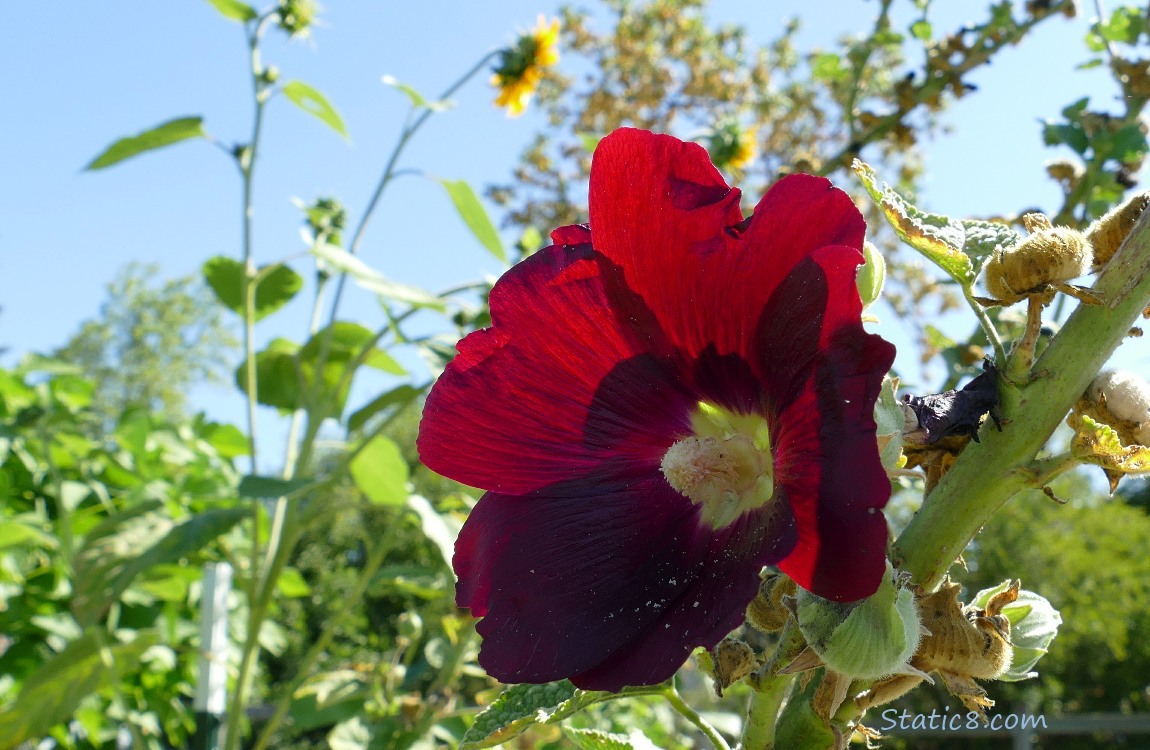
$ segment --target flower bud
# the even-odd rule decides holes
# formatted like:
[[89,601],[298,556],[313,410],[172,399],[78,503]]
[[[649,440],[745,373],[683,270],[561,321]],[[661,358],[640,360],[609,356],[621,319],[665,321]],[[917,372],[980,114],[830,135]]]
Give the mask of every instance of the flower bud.
[[876,679],[890,675],[903,669],[918,647],[921,627],[913,592],[903,586],[888,561],[886,574],[878,590],[868,598],[857,602],[843,603],[827,600],[800,589],[798,593],[798,618],[800,630],[807,642],[830,670],[858,679]]
[[865,241],[863,247],[864,265],[859,268],[857,278],[857,285],[862,303],[864,308],[868,307],[880,297],[884,286],[886,270],[885,260],[877,247],[868,241]]
[[1097,272],[1111,260],[1150,203],[1150,192],[1143,192],[1134,196],[1121,205],[1095,221],[1086,229],[1085,236],[1094,249],[1093,268]]
[[783,628],[792,612],[783,601],[784,597],[795,597],[798,588],[793,580],[782,574],[771,574],[764,578],[760,585],[759,593],[748,606],[746,613],[746,621],[756,628],[765,632],[777,632]]
[[1045,292],[1048,284],[1068,281],[1086,274],[1090,270],[1094,257],[1090,243],[1082,233],[1067,227],[1054,227],[1042,214],[1028,214],[1022,217],[1031,235],[1013,247],[996,250],[985,267],[985,279],[988,290],[994,297],[1006,304],[1013,304],[1029,294]]
[[1121,370],[1105,370],[1096,376],[1087,390],[1086,397],[1095,403],[1104,403],[1111,414],[1118,419],[1141,424],[1150,421],[1150,383],[1134,373]]
[[[1046,654],[1062,622],[1060,614],[1044,597],[1027,590],[1020,590],[1017,596],[997,608],[997,613],[1006,618],[1010,624],[1009,632],[1013,653],[1013,657],[1009,668],[996,679],[1003,681],[1018,681],[1034,677],[1038,674],[1031,670],[1042,656]],[[1012,582],[1006,581],[998,586],[978,592],[967,607],[977,609],[991,607],[994,600],[1009,590]]]

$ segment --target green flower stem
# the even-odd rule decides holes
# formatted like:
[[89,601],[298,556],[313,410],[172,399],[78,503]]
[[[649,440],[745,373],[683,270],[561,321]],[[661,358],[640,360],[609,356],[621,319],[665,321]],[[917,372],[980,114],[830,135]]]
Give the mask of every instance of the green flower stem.
[[1080,305],[1034,365],[1029,383],[1000,382],[1001,410],[1005,420],[1001,432],[992,428],[982,430],[980,443],[969,443],[952,468],[928,497],[895,544],[894,558],[922,586],[933,589],[983,525],[1012,495],[1042,479],[1031,467],[1035,457],[1150,301],[1150,219],[1144,215],[1114,259],[1099,276],[1093,290],[1105,303],[1100,306]]
[[741,750],[774,750],[775,728],[784,697],[793,680],[794,675],[779,675],[777,671],[790,663],[806,646],[805,641],[795,622],[791,618],[780,633],[780,639],[769,661],[747,679],[752,691],[748,700],[747,713],[740,745]]
[[772,750],[775,746],[775,726],[785,697],[792,683],[794,675],[774,675],[751,680],[752,691],[748,702],[747,715],[744,725],[741,746],[744,750]]
[[312,669],[321,656],[325,653],[338,628],[362,599],[369,584],[391,550],[397,537],[401,518],[389,525],[387,532],[372,547],[367,560],[353,589],[341,603],[341,608],[328,618],[320,635],[308,650],[298,665],[296,674],[278,699],[274,713],[262,729],[253,750],[266,750],[290,710],[296,691],[310,675]]
[[678,692],[673,680],[666,686],[661,694],[675,710],[707,737],[716,750],[730,750],[729,745],[716,729],[693,709],[685,703]]
[[975,300],[972,293],[972,285],[962,285],[962,292],[966,301],[976,316],[982,329],[995,351],[995,362],[1007,362],[1007,355],[999,334],[993,322],[986,312],[982,304]]
[[[254,172],[262,127],[264,110],[268,97],[267,84],[263,79],[264,70],[260,52],[260,43],[263,33],[274,14],[268,14],[258,19],[247,28],[251,80],[254,111],[250,141],[245,147],[236,149],[235,158],[242,178],[242,255],[245,269],[243,287],[244,346],[246,361],[243,375],[247,392],[248,444],[251,473],[257,473],[257,410],[258,398],[254,339],[256,270],[254,260],[253,231],[253,196]],[[225,750],[235,750],[239,747],[241,723],[251,691],[258,648],[258,633],[263,620],[257,620],[251,609],[235,695],[232,700],[227,724]],[[252,527],[248,595],[249,603],[254,602],[257,592],[260,551],[259,536],[260,500],[252,499]]]
[[[395,176],[397,163],[407,144],[434,112],[431,108],[426,108],[417,116],[413,117],[417,108],[413,107],[398,140],[389,157],[380,179],[354,232],[347,251],[354,256],[358,253],[369,222],[385,190]],[[331,325],[335,322],[347,279],[347,272],[340,274],[333,295],[329,318],[328,334],[324,337],[317,360],[316,370],[321,372],[327,361],[332,333]],[[446,89],[438,100],[444,100],[453,95],[486,66],[499,51],[492,51],[485,55],[470,69],[454,83]]]

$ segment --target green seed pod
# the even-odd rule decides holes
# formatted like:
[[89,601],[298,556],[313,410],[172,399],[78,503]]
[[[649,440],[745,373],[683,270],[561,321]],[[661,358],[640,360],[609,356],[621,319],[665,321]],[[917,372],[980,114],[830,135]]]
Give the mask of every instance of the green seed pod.
[[876,594],[858,602],[844,603],[829,601],[804,590],[798,592],[798,619],[800,629],[808,644],[831,670],[855,679],[876,679],[890,675],[904,668],[917,649],[920,637],[920,621],[912,591],[899,584],[888,561],[886,575]]

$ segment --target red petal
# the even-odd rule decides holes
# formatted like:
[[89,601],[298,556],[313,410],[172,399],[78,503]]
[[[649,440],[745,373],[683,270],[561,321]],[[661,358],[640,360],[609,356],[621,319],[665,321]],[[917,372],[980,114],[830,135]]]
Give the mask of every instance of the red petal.
[[644,131],[621,129],[604,138],[596,151],[590,181],[591,231],[596,249],[622,266],[628,285],[643,298],[669,339],[692,357],[697,357],[711,344],[719,355],[737,353],[749,360],[752,334],[772,293],[799,260],[825,245],[847,245],[861,250],[865,223],[849,197],[822,178],[796,174],[779,181],[763,198],[749,222],[742,222],[738,190],[727,187],[702,147]]
[[696,506],[669,487],[657,473],[626,488],[594,494],[598,489],[578,483],[519,497],[487,493],[472,512],[457,543],[454,566],[459,579],[457,602],[483,618],[477,629],[484,639],[479,661],[490,674],[505,682],[543,682],[567,677],[584,689],[617,690],[626,685],[653,684],[669,678],[697,646],[711,647],[741,623],[746,606],[757,592],[759,568],[783,557],[794,538],[786,524],[762,514],[749,514],[718,534],[700,526]]
[[646,353],[666,347],[657,328],[651,329],[650,316],[622,284],[618,270],[585,246],[546,248],[509,271],[495,286],[490,297],[493,328],[471,334],[458,344],[459,352],[428,397],[418,442],[421,458],[431,469],[471,486],[519,494],[571,478],[617,472],[621,481],[633,465],[645,470],[658,466],[669,444],[689,431],[688,414],[695,400],[684,392],[672,361]]
[[[772,425],[772,440],[776,457],[777,480],[785,489],[798,532],[798,545],[780,567],[800,585],[825,598],[849,602],[875,592],[885,569],[887,526],[881,510],[889,499],[890,485],[878,455],[873,410],[883,377],[893,363],[894,347],[879,337],[865,333],[858,318],[862,308],[857,295],[843,294],[844,285],[853,290],[855,271],[862,259],[851,250],[824,247],[796,267],[784,288],[803,288],[802,298],[822,311],[820,345],[804,371],[797,368],[778,379],[778,387],[792,393]],[[781,351],[796,329],[785,326],[768,326],[761,340],[764,354]]]

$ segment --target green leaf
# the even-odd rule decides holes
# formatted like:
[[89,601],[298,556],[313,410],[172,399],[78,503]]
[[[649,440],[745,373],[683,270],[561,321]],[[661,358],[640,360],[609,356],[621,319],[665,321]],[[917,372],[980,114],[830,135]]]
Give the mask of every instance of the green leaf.
[[249,475],[243,477],[239,485],[238,494],[242,497],[264,499],[272,499],[290,495],[300,489],[312,484],[312,479],[300,478],[287,480],[279,478]]
[[829,52],[823,52],[812,55],[810,63],[813,79],[832,83],[843,80],[849,77],[850,71],[843,63],[841,57],[837,54]]
[[871,167],[856,159],[852,167],[868,193],[879,206],[888,222],[902,240],[937,265],[959,283],[968,288],[973,284],[981,268],[997,244],[1011,244],[1022,239],[1020,235],[1007,227],[989,222],[956,220],[946,216],[922,211],[909,203],[886,184],[879,185],[877,176]]
[[496,229],[474,191],[466,181],[438,180],[448,193],[457,211],[473,234],[486,249],[500,261],[506,263],[506,254]]
[[[266,349],[256,354],[257,401],[261,404],[278,408],[282,411],[289,412],[301,407],[301,385],[296,366],[296,356],[299,350],[299,345],[286,339],[278,338],[271,341]],[[242,392],[247,393],[246,361],[238,367],[235,374],[235,381]]]
[[593,154],[602,138],[606,136],[585,132],[578,132],[576,135],[585,151],[589,153]]
[[230,459],[243,455],[248,455],[250,451],[250,444],[246,436],[238,427],[228,424],[211,424],[204,427],[203,437],[216,451],[223,458]]
[[255,9],[239,0],[207,0],[214,6],[218,12],[226,18],[241,22],[245,22],[253,20],[257,18],[258,14]]
[[372,418],[384,410],[394,406],[396,412],[401,410],[424,392],[424,388],[415,388],[405,383],[391,390],[384,393],[351,415],[348,421],[348,428],[352,431],[359,430]]
[[902,449],[902,434],[906,425],[906,415],[902,404],[896,397],[897,380],[887,375],[883,380],[878,398],[875,403],[874,416],[876,423],[876,431],[882,464],[888,471],[897,468],[900,461]]
[[8,517],[0,526],[0,551],[14,547],[37,547],[49,550],[55,550],[58,546],[57,539],[34,523],[21,520],[15,517]]
[[69,643],[63,651],[50,657],[28,676],[15,700],[0,715],[0,748],[15,748],[26,742],[46,736],[53,727],[71,718],[83,700],[93,693],[113,684],[121,674],[133,674],[143,653],[160,641],[155,631],[135,631],[135,639],[128,643],[112,643],[103,651],[98,633],[91,633]]
[[924,41],[929,41],[932,37],[932,26],[927,20],[919,20],[911,25],[910,32],[914,38]]
[[407,371],[389,355],[373,346],[375,334],[365,327],[356,323],[337,321],[330,326],[316,333],[299,352],[299,359],[302,364],[314,368],[324,347],[325,338],[330,340],[327,344],[328,366],[337,365],[341,367],[359,356],[367,347],[371,347],[364,364],[388,373],[399,375],[405,375]]
[[289,567],[285,567],[282,571],[276,583],[277,589],[281,595],[287,598],[299,598],[307,596],[311,594],[312,590],[298,569]]
[[108,167],[147,151],[158,149],[189,139],[207,137],[202,125],[203,121],[201,117],[185,117],[171,120],[136,135],[119,139],[113,143],[84,168],[88,170],[96,170]]
[[342,119],[336,110],[320,92],[307,84],[297,80],[293,80],[284,84],[282,88],[284,95],[301,109],[318,118],[346,139],[349,135]]
[[459,750],[474,750],[496,746],[515,737],[535,723],[548,724],[553,723],[573,714],[600,699],[603,694],[577,689],[567,680],[540,685],[520,684],[506,689],[479,715],[463,737]]
[[1084,154],[1089,147],[1089,140],[1083,127],[1077,123],[1056,123],[1048,121],[1043,124],[1043,140],[1045,145],[1052,146],[1066,144],[1079,154]]
[[350,464],[350,472],[357,486],[371,502],[379,505],[396,506],[402,505],[408,496],[406,485],[409,474],[409,468],[398,447],[393,441],[382,435],[376,435],[357,455]]
[[[271,267],[265,266],[257,270],[255,297],[255,320],[258,321],[282,307],[298,293],[303,285],[303,279],[291,268],[281,263]],[[242,316],[244,312],[244,300],[243,293],[245,273],[243,264],[237,260],[223,256],[215,256],[204,263],[202,270],[206,282],[213,290],[220,301],[229,309]]]
[[155,512],[162,505],[157,501],[142,504],[124,513],[111,517],[89,533],[77,555],[72,610],[78,622],[84,627],[95,624],[128,587],[138,575],[157,565],[175,562],[198,553],[214,540],[251,515],[250,507],[242,506],[215,508],[199,513],[177,526],[163,514]]
[[461,529],[461,523],[448,514],[441,514],[429,500],[422,496],[413,494],[406,498],[407,505],[419,516],[424,535],[437,547],[446,566],[450,570],[452,566],[452,559],[454,552],[454,545]]
[[407,96],[415,108],[426,108],[437,112],[446,110],[453,106],[452,102],[448,100],[429,100],[411,86],[400,82],[391,75],[383,75],[382,82],[386,85],[396,88]]
[[[541,685],[521,684],[508,687],[480,714],[465,734],[459,746],[459,750],[472,750],[494,746],[514,738],[534,724],[554,724],[575,714],[594,704],[639,695],[649,695],[658,688],[646,687],[624,688],[617,693],[579,690],[566,680]],[[633,743],[636,735],[631,734]]]
[[445,303],[440,298],[422,289],[393,281],[371,268],[358,258],[340,247],[324,243],[318,243],[311,248],[311,253],[338,272],[347,273],[362,287],[384,298],[407,303],[417,307],[425,307],[442,311],[446,309]]
[[653,748],[653,744],[639,730],[635,729],[628,735],[609,733],[593,729],[579,729],[569,728],[564,732],[580,750],[636,750],[636,748]]
[[864,309],[876,302],[881,295],[885,284],[886,266],[885,260],[878,248],[868,241],[863,245],[864,264],[857,270],[856,283]]

